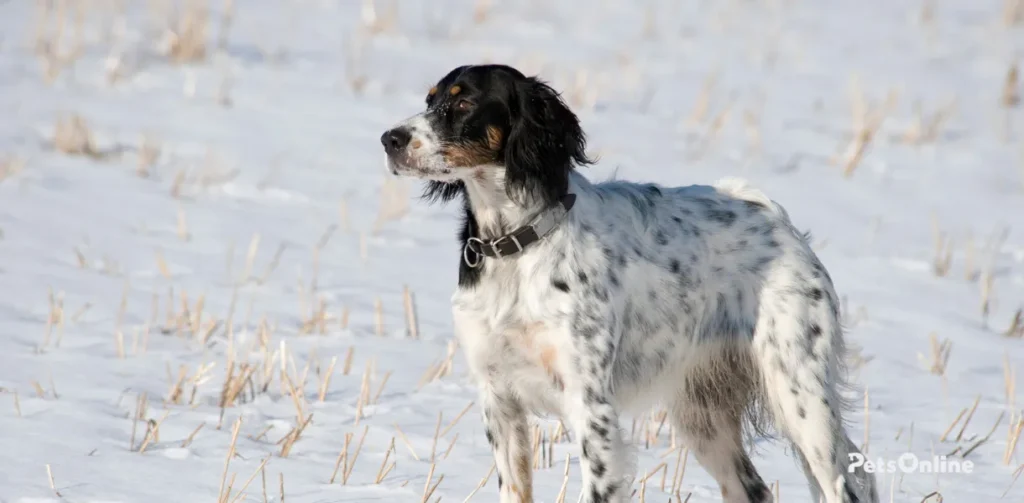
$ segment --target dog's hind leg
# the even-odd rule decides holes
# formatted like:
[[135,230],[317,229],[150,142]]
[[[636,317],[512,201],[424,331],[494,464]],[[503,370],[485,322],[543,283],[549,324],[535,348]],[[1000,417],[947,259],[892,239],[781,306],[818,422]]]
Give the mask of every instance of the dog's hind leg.
[[795,445],[807,467],[812,495],[818,487],[827,503],[878,503],[873,475],[864,471],[850,470],[851,455],[860,454],[857,448],[849,439],[842,423],[843,399],[839,392],[843,382],[842,367],[843,342],[834,292],[822,274],[804,283],[789,281],[785,289],[772,290],[770,285],[763,298],[754,336],[755,361],[760,368],[766,402],[777,427]]
[[675,428],[700,464],[719,484],[724,501],[728,503],[767,503],[773,500],[770,491],[754,467],[743,445],[743,422],[757,387],[756,372],[747,350],[733,347],[724,347],[710,352],[704,363],[689,371],[684,380],[684,385],[671,406],[671,415]]
[[672,414],[675,428],[700,465],[718,482],[724,503],[768,503],[772,501],[771,492],[757,472],[742,445],[741,417],[708,409],[704,409],[688,400],[673,408]]

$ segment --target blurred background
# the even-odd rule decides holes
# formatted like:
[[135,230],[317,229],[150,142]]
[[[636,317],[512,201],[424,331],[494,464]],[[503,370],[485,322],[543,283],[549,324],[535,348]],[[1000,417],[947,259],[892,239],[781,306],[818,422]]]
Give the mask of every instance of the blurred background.
[[[551,82],[580,117],[598,164],[584,169],[591,181],[619,178],[673,185],[707,184],[726,175],[747,178],[786,208],[799,228],[808,230],[842,297],[861,409],[851,412],[851,434],[872,456],[886,461],[907,453],[973,462],[972,473],[879,472],[880,492],[893,501],[1018,501],[1024,498],[1024,447],[1018,447],[1024,416],[1018,384],[1024,361],[1024,170],[1019,69],[1024,42],[1024,0],[693,0],[689,1],[543,0],[0,0],[0,430],[0,501],[326,501],[497,500],[490,455],[474,404],[475,392],[452,337],[449,304],[457,273],[457,207],[431,206],[418,199],[420,182],[388,176],[378,138],[387,127],[421,110],[426,91],[453,67],[470,63],[506,63]],[[721,501],[713,480],[691,459],[656,409],[623,422],[637,449],[637,501]],[[579,489],[577,450],[556,420],[544,419],[534,426],[536,501],[574,500]],[[757,441],[755,463],[782,502],[807,501],[806,481],[783,444]]]

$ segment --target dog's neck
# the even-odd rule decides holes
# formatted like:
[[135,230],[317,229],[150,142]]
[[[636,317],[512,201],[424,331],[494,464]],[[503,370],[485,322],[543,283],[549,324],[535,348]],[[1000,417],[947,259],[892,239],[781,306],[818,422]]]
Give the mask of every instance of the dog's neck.
[[503,167],[488,167],[476,168],[472,176],[465,179],[465,195],[469,204],[469,208],[483,238],[495,238],[510,232],[528,223],[545,209],[543,198],[525,193],[519,202],[512,200],[507,193],[504,179],[505,171]]

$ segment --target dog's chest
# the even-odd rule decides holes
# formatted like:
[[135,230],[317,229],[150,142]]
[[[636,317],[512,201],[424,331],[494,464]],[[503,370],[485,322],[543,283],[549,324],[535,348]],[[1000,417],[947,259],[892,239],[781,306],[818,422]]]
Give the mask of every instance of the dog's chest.
[[561,397],[566,386],[572,349],[565,313],[568,300],[564,293],[550,288],[550,282],[539,284],[529,281],[529,277],[505,277],[500,282],[493,276],[472,291],[458,291],[453,300],[465,326],[457,327],[460,341],[474,374],[488,386],[505,388],[517,395],[527,409],[539,414],[561,412]]
[[545,322],[531,321],[532,322],[510,324],[495,333],[497,351],[491,355],[485,378],[496,384],[507,386],[517,395],[526,408],[538,414],[561,412],[561,397],[566,385],[570,341],[562,335],[566,332]]

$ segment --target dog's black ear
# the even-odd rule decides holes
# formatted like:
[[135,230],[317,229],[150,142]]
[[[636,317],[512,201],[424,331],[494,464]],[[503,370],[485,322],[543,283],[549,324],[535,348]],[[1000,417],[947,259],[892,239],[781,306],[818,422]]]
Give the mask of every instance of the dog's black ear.
[[546,203],[554,203],[567,192],[569,174],[575,165],[592,164],[591,160],[585,155],[586,139],[577,117],[553,88],[535,77],[519,79],[514,91],[516,97],[510,107],[512,125],[505,147],[506,188],[510,197],[520,202],[525,194],[533,194],[544,198]]

